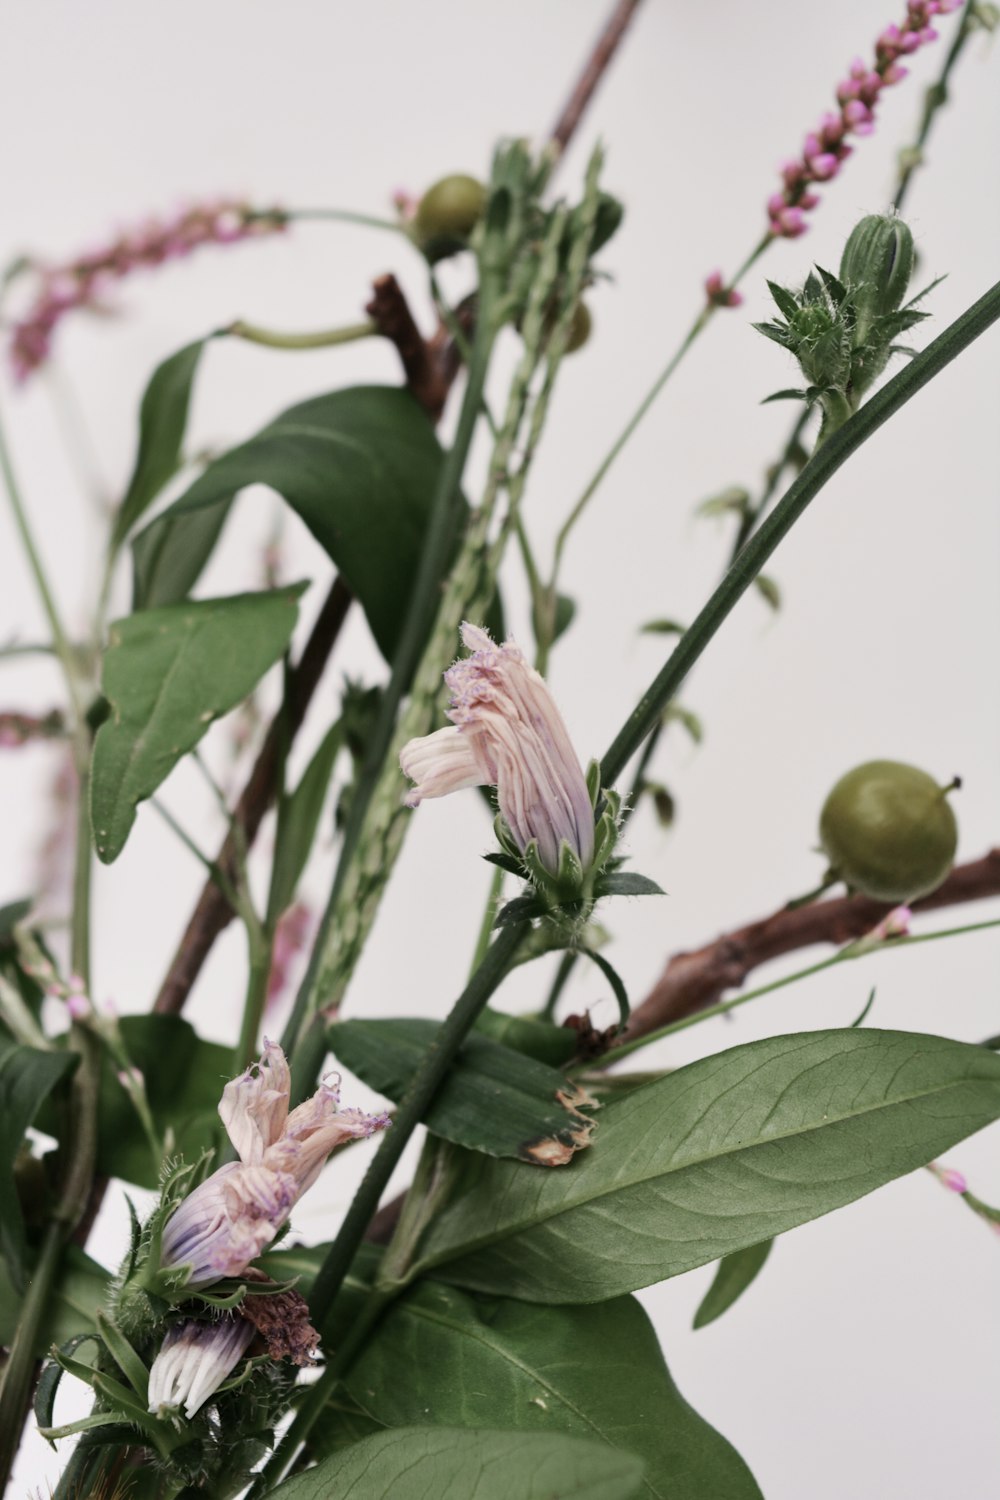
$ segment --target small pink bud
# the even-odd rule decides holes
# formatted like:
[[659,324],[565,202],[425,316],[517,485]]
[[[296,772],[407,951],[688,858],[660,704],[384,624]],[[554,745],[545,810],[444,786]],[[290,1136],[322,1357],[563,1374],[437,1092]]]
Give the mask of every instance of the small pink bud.
[[910,923],[912,919],[912,911],[908,906],[902,905],[890,911],[876,926],[873,930],[871,936],[881,941],[910,936]]
[[82,994],[70,994],[66,1000],[67,1009],[72,1020],[76,1022],[82,1022],[88,1020],[93,1014],[92,1006],[86,996]]
[[907,77],[909,73],[908,69],[896,63],[891,63],[884,71],[882,75],[884,84],[889,85],[897,84]]
[[789,207],[782,210],[780,214],[775,217],[773,224],[775,233],[785,238],[795,238],[806,232],[807,226],[802,211],[796,207]]
[[797,205],[805,211],[811,210],[818,206],[821,201],[819,194],[811,192],[804,192],[800,197]]
[[831,179],[836,175],[839,169],[839,162],[835,154],[824,152],[820,152],[808,159],[808,165],[815,180],[824,181]]

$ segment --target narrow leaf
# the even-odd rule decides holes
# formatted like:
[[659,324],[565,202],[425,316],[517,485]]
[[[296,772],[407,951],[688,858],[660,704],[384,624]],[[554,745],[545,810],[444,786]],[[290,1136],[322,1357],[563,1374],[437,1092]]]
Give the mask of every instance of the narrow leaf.
[[179,467],[193,383],[206,340],[198,340],[180,350],[161,363],[154,372],[143,395],[140,411],[138,451],[132,475],[114,525],[113,542],[118,545]]
[[211,722],[239,704],[286,649],[297,618],[297,601],[304,585],[274,591],[164,607],[131,616],[112,625],[104,657],[102,685],[112,711],[97,733],[92,768],[91,811],[96,850],[103,863],[111,863],[121,852],[133,824],[137,804],[152,795],[180,759],[198,744]]
[[269,901],[269,917],[275,921],[291,903],[312,848],[337,755],[343,743],[343,726],[339,719],[327,733],[314,755],[294,792],[283,797],[279,805]]
[[365,1439],[278,1486],[272,1493],[279,1500],[386,1500],[466,1500],[580,1500],[630,1500],[639,1495],[643,1466],[639,1458],[590,1441],[545,1433],[507,1433],[484,1430],[415,1427],[394,1429]]
[[[608,960],[592,949],[584,948],[579,950],[594,963],[602,972],[610,985],[618,1005],[620,1024],[622,1028],[626,1025],[630,1015],[630,1004],[625,986],[620,976]],[[616,878],[612,875],[609,879]]]
[[26,1132],[43,1102],[51,1091],[77,1064],[79,1056],[66,1050],[45,1051],[17,1044],[0,1056],[0,1250],[15,1288],[23,1292],[28,1274],[28,1254],[23,1217],[14,1176],[14,1163]]
[[770,1253],[774,1241],[767,1239],[757,1244],[733,1253],[720,1261],[715,1277],[697,1310],[693,1322],[693,1329],[699,1329],[714,1321],[730,1308],[756,1278],[762,1269]]
[[[590,1100],[555,1069],[475,1032],[465,1042],[447,1078],[424,1119],[430,1131],[446,1139],[492,1156],[504,1156],[547,1166],[564,1165],[575,1152],[588,1145],[594,1122],[581,1112]],[[356,1020],[335,1024],[327,1033],[330,1047],[337,1059],[371,1087],[395,1102],[402,1098],[439,1033],[439,1024],[426,1019]]]
[[619,871],[604,877],[600,882],[599,890],[602,896],[620,895],[624,896],[665,895],[663,889],[653,880],[636,872]]
[[659,618],[649,621],[640,627],[641,633],[666,634],[673,634],[682,635],[687,628],[672,618]]
[[761,596],[773,610],[778,611],[781,606],[781,595],[779,587],[773,579],[766,575],[758,574],[754,580],[754,584]]
[[779,310],[787,320],[791,320],[796,316],[799,310],[799,305],[795,295],[772,280],[767,280],[767,286]]
[[734,1048],[686,1066],[604,1107],[596,1146],[565,1172],[539,1175],[516,1163],[477,1160],[429,1230],[417,1266],[457,1285],[540,1301],[595,1301],[636,1289],[732,1253],[842,1206],[926,1163],[1000,1116],[1000,1058],[985,1049],[931,1036],[869,1029],[845,1029],[775,1037]]

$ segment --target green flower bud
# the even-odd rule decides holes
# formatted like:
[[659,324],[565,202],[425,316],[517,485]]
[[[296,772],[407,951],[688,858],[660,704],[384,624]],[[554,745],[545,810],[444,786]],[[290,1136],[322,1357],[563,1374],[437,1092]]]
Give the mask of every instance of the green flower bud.
[[849,236],[840,264],[840,279],[848,289],[856,317],[855,344],[865,343],[874,324],[880,319],[899,310],[905,298],[913,270],[914,256],[913,237],[908,227],[899,217],[888,215],[870,215],[861,220]]

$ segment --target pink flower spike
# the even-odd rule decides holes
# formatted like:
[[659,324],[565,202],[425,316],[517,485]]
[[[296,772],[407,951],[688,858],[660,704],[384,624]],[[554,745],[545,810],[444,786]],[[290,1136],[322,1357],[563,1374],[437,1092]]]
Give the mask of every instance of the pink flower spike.
[[461,639],[471,655],[456,662],[444,675],[452,697],[449,715],[453,726],[407,742],[400,754],[401,769],[416,784],[407,799],[409,805],[476,785],[495,785],[501,814],[518,849],[524,854],[535,844],[541,865],[553,875],[558,874],[563,843],[569,846],[585,872],[592,864],[594,849],[594,814],[586,781],[565,726],[544,679],[526,661],[514,642],[496,645],[484,629],[465,622]]
[[836,175],[839,169],[839,162],[835,154],[821,152],[809,159],[809,164],[813,177],[819,181],[827,181]]

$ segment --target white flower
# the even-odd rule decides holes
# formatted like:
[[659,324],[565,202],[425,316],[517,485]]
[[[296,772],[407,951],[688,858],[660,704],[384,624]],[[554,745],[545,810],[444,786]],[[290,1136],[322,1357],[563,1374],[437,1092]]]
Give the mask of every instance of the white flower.
[[586,872],[594,856],[594,811],[585,777],[560,714],[544,679],[528,664],[515,643],[495,644],[485,630],[467,623],[462,626],[462,640],[472,655],[459,661],[444,675],[452,696],[449,716],[453,725],[407,743],[400,756],[402,771],[416,783],[407,800],[410,805],[475,785],[496,785],[500,810],[522,855],[535,843],[541,864],[552,876],[558,874],[562,845],[568,845]]
[[148,1409],[155,1414],[162,1407],[184,1406],[187,1417],[192,1418],[235,1368],[256,1333],[255,1327],[244,1319],[231,1317],[212,1323],[190,1320],[171,1326],[150,1370],[148,1390]]
[[164,1227],[161,1249],[162,1268],[190,1268],[185,1285],[201,1287],[225,1277],[237,1277],[265,1249],[288,1218],[296,1201],[315,1181],[331,1150],[349,1138],[367,1136],[389,1124],[387,1115],[367,1115],[358,1109],[339,1109],[339,1082],[324,1082],[311,1098],[289,1113],[290,1072],[281,1047],[266,1041],[260,1063],[226,1085],[218,1111],[240,1159],[220,1167],[181,1202]]

